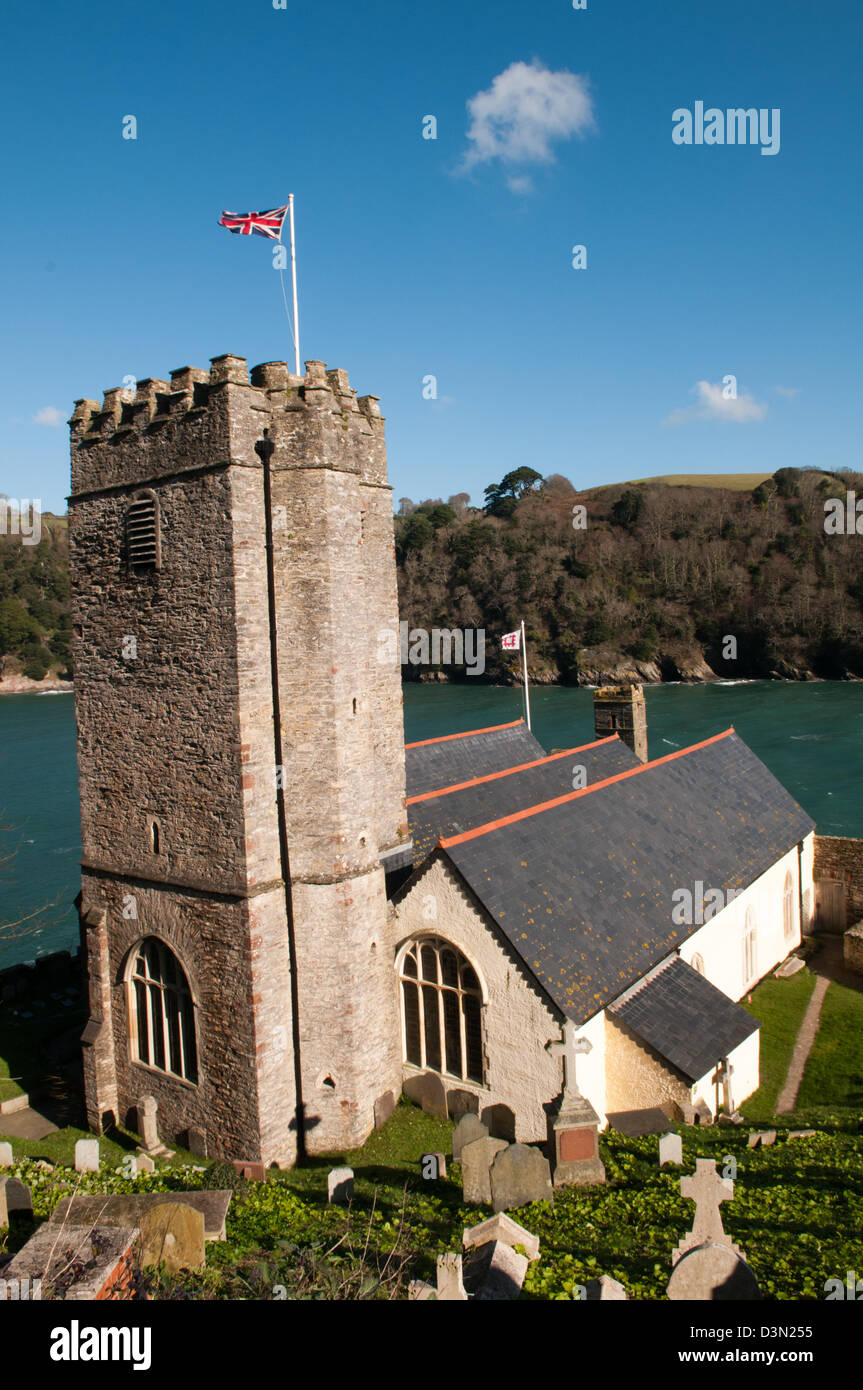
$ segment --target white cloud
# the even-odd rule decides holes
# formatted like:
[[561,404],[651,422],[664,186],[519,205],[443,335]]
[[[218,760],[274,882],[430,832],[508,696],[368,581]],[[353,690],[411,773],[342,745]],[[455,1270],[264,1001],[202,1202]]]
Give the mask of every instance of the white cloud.
[[63,412],[56,408],[51,406],[47,406],[40,409],[33,418],[33,423],[44,426],[53,427],[58,427],[63,423],[64,419]]
[[799,394],[800,388],[793,388],[778,386],[774,388],[776,393],[790,400]]
[[[536,60],[531,63],[515,62],[495,77],[489,89],[475,94],[467,103],[470,119],[467,137],[469,144],[463,159],[462,170],[498,159],[505,164],[545,164],[554,162],[553,142],[584,135],[595,128],[593,104],[586,78],[565,70],[553,72]],[[509,186],[516,192],[530,192],[530,181],[523,177],[510,177]]]
[[693,420],[717,420],[740,423],[764,419],[767,413],[767,405],[759,402],[751,395],[744,391],[732,396],[726,395],[726,387],[721,383],[714,384],[701,379],[690,391],[698,397],[695,405],[685,408],[679,408],[671,412],[664,423],[674,425]]

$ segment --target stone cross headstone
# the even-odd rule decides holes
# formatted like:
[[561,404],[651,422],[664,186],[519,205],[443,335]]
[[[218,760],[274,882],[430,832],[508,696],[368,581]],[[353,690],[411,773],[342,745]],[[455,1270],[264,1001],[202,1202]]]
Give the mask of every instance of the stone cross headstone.
[[328,1203],[344,1205],[353,1199],[354,1193],[354,1172],[350,1167],[342,1166],[331,1170],[328,1176]]
[[526,1205],[536,1201],[553,1201],[553,1191],[550,1166],[547,1159],[538,1148],[522,1144],[512,1144],[497,1154],[490,1167],[491,1203],[496,1212]]
[[452,1135],[452,1157],[454,1162],[460,1162],[464,1148],[477,1140],[489,1137],[489,1130],[479,1119],[476,1114],[468,1113],[461,1118],[455,1128]]
[[491,1242],[501,1242],[512,1247],[519,1245],[524,1249],[529,1263],[539,1257],[540,1241],[538,1237],[530,1232],[504,1213],[499,1213],[471,1228],[466,1228],[463,1232],[463,1245],[465,1249]]
[[13,1150],[10,1142],[0,1142],[0,1167],[12,1166],[13,1161]]
[[495,1156],[508,1147],[505,1141],[485,1136],[465,1145],[461,1152],[463,1198],[465,1204],[490,1204],[492,1199],[490,1179],[490,1168]]
[[140,1219],[139,1259],[142,1268],[163,1263],[169,1273],[175,1273],[184,1268],[198,1269],[205,1265],[205,1237],[203,1212],[183,1203],[159,1204],[148,1211]]
[[727,1059],[722,1060],[712,1078],[715,1084],[722,1086],[724,1111],[727,1116],[734,1114],[734,1107],[731,1083],[731,1078],[735,1069]]
[[546,1044],[546,1050],[554,1054],[561,1054],[564,1062],[563,1108],[566,1108],[567,1101],[582,1098],[577,1082],[576,1067],[577,1056],[586,1055],[592,1050],[592,1045],[586,1037],[576,1037],[577,1030],[573,1022],[567,1021],[563,1026],[563,1041],[551,1041]]
[[675,1248],[673,1258],[676,1263],[686,1252],[698,1246],[711,1243],[727,1246],[739,1255],[743,1254],[730,1240],[724,1232],[720,1211],[720,1203],[733,1199],[734,1185],[733,1180],[721,1178],[717,1173],[715,1159],[696,1158],[696,1174],[682,1177],[680,1181],[680,1190],[683,1197],[697,1203],[692,1229]]
[[672,1131],[661,1136],[659,1142],[659,1163],[660,1167],[667,1163],[678,1165],[683,1164],[683,1152],[681,1136]]
[[153,1096],[147,1095],[139,1098],[136,1105],[138,1131],[144,1147],[148,1152],[157,1151],[162,1147],[158,1132],[157,1121],[157,1101]]
[[77,1172],[99,1172],[99,1145],[97,1140],[91,1139],[79,1139],[75,1145],[74,1165]]

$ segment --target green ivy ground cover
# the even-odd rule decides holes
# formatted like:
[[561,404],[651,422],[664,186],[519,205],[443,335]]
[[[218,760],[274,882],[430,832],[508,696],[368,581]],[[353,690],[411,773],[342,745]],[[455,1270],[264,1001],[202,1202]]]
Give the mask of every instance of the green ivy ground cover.
[[[578,1285],[603,1272],[620,1280],[634,1299],[663,1299],[674,1246],[690,1227],[694,1206],[679,1196],[679,1180],[699,1156],[716,1158],[720,1171],[730,1158],[737,1163],[734,1201],[723,1206],[725,1228],[745,1252],[766,1297],[774,1299],[821,1299],[826,1280],[860,1267],[863,1224],[863,1137],[851,1117],[822,1115],[817,1136],[789,1142],[786,1126],[771,1149],[747,1149],[748,1126],[683,1129],[684,1167],[658,1170],[656,1136],[630,1140],[614,1133],[601,1137],[601,1149],[608,1176],[607,1187],[559,1191],[553,1207],[540,1202],[512,1214],[541,1239],[541,1258],[530,1266],[522,1298],[577,1299]],[[394,1251],[405,1259],[404,1277],[396,1287],[376,1288],[374,1278],[361,1284],[371,1297],[404,1296],[408,1278],[434,1279],[436,1254],[461,1249],[462,1231],[491,1214],[488,1208],[463,1206],[458,1165],[438,1183],[423,1183],[419,1175],[421,1153],[449,1149],[451,1125],[401,1103],[389,1123],[361,1149],[315,1161],[310,1167],[272,1174],[267,1182],[246,1184],[235,1193],[228,1216],[226,1242],[208,1244],[206,1271],[186,1275],[163,1296],[191,1298],[272,1298],[274,1287],[295,1288],[298,1267],[318,1261],[307,1297],[331,1298],[342,1273],[361,1258],[365,1267],[379,1267]],[[58,1200],[76,1190],[116,1192],[173,1190],[218,1185],[209,1174],[176,1167],[131,1180],[105,1166],[99,1174],[81,1174],[59,1167],[48,1173],[27,1158],[13,1170],[33,1187],[36,1219],[45,1219]],[[356,1172],[355,1199],[349,1211],[326,1205],[326,1175],[340,1161],[348,1161]],[[6,1254],[23,1243],[28,1231],[19,1228],[6,1242]]]

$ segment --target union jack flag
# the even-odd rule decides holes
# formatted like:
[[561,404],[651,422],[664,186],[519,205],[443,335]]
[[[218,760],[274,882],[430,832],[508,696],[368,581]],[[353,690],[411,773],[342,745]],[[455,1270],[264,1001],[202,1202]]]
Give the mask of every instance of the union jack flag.
[[273,239],[279,239],[281,229],[287,210],[287,204],[283,207],[257,212],[239,214],[223,211],[219,224],[226,227],[234,234],[246,235],[253,234]]

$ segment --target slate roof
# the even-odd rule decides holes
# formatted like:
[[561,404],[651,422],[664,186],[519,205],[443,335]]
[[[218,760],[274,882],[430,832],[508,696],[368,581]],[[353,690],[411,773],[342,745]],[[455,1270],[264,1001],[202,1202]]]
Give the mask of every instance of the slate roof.
[[544,758],[546,752],[529,731],[523,719],[512,723],[405,745],[407,792],[408,797]]
[[429,793],[407,803],[407,807],[415,864],[427,857],[441,836],[452,836],[570,792],[573,788],[573,767],[584,767],[585,785],[590,785],[626,769],[640,765],[636,754],[616,735],[553,755],[539,761]]
[[675,958],[646,981],[609,1006],[609,1014],[623,1022],[640,1038],[668,1061],[692,1083],[711,1073],[716,1064],[760,1027],[759,1022],[681,959]]
[[672,923],[673,890],[702,882],[708,888],[745,888],[814,829],[811,819],[732,729],[706,741],[622,773],[605,785],[574,792],[442,841],[441,853],[449,858],[542,986],[571,1020],[583,1023],[675,950],[697,927]]

